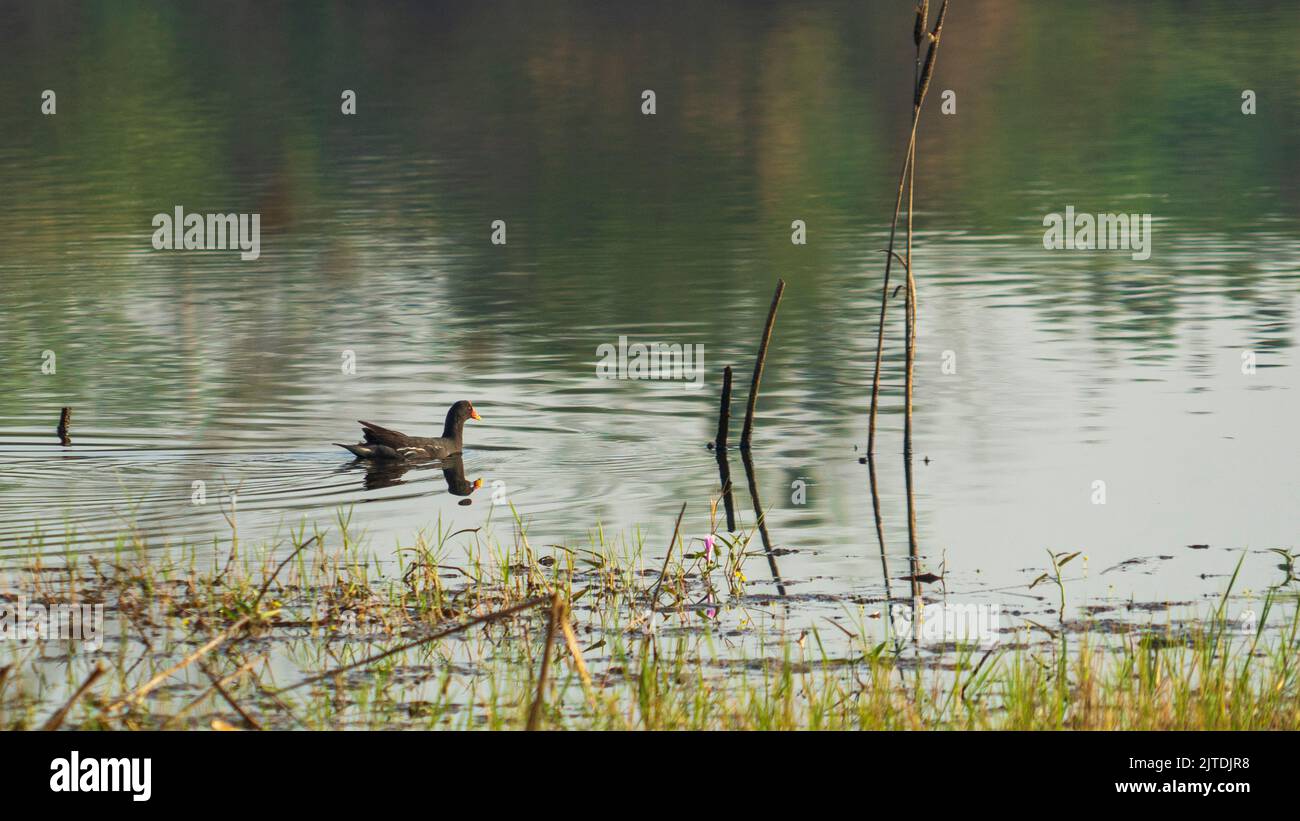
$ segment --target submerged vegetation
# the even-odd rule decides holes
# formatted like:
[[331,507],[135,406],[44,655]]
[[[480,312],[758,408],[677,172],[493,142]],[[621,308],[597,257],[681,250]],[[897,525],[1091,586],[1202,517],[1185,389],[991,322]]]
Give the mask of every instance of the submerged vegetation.
[[844,617],[799,625],[787,599],[745,591],[749,537],[674,538],[668,561],[653,558],[640,539],[611,541],[597,528],[587,547],[531,546],[521,521],[504,544],[482,530],[422,534],[387,559],[358,543],[341,514],[337,532],[296,532],[288,543],[247,546],[234,537],[219,549],[160,549],[123,535],[111,553],[50,555],[37,540],[28,559],[5,570],[6,610],[16,602],[102,604],[106,617],[98,643],[52,637],[0,641],[0,725],[6,728],[212,728],[871,729],[1300,729],[1300,689],[1295,654],[1298,619],[1295,599],[1266,599],[1256,631],[1243,632],[1225,618],[1227,597],[1205,619],[1146,624],[1060,620],[1047,627],[1025,618],[1002,626],[1000,640],[988,648],[954,642],[931,648],[890,634],[886,600],[844,599]]

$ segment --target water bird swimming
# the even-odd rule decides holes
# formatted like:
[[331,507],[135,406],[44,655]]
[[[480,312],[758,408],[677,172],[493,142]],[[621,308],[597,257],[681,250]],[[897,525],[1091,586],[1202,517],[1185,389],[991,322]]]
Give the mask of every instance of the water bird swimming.
[[425,437],[409,436],[400,432],[361,420],[364,441],[354,445],[334,443],[362,459],[395,460],[446,459],[463,451],[463,426],[468,419],[481,420],[480,416],[469,401],[461,400],[453,404],[448,411],[442,437]]

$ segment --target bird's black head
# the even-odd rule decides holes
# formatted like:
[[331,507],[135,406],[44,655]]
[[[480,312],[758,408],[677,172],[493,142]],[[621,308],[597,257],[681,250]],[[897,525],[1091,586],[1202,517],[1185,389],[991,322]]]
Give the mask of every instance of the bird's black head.
[[460,441],[463,425],[468,420],[481,420],[480,416],[469,401],[461,400],[453,404],[450,408],[447,415],[444,430],[444,437]]
[[452,405],[450,411],[458,420],[466,420],[470,419],[477,420],[481,420],[480,416],[474,408],[471,402],[464,400],[460,400]]

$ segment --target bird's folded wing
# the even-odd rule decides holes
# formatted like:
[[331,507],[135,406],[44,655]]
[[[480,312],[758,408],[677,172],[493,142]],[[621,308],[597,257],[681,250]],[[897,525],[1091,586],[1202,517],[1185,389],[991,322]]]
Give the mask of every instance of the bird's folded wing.
[[364,421],[358,420],[363,428],[364,440],[369,443],[384,445],[395,448],[402,446],[409,438],[403,433]]

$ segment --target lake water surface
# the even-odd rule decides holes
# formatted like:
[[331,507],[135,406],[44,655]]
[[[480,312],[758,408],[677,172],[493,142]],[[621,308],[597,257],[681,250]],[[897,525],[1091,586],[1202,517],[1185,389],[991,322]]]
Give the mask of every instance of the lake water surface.
[[[479,527],[489,516],[508,535],[514,507],[535,544],[584,544],[595,529],[645,538],[648,557],[661,557],[682,501],[687,536],[704,536],[720,481],[710,451],[723,365],[736,368],[736,439],[755,348],[777,277],[787,282],[763,382],[753,454],[785,590],[792,595],[880,595],[884,588],[863,456],[887,224],[908,127],[912,67],[910,2],[753,4],[458,3],[385,10],[306,5],[265,12],[257,3],[104,11],[51,3],[7,9],[0,34],[0,555],[26,553],[38,527],[47,550],[96,549],[129,526],[157,545],[226,537],[223,503],[236,491],[240,538],[271,537],[305,521],[331,525],[344,508],[379,549],[407,542],[419,529]],[[917,514],[924,564],[959,590],[1014,588],[1042,572],[1047,550],[1083,550],[1089,596],[1195,602],[1220,593],[1243,548],[1248,588],[1281,582],[1272,548],[1296,549],[1300,520],[1300,376],[1293,343],[1300,312],[1300,80],[1294,58],[1300,19],[1292,3],[1209,3],[1189,17],[1179,4],[954,3],[919,141],[915,258],[921,308],[915,395]],[[465,397],[484,417],[466,428],[465,476],[484,485],[467,497],[454,494],[436,465],[377,477],[330,443],[357,441],[359,419],[437,436],[448,404]],[[261,257],[153,250],[151,218],[180,204],[189,211],[261,213]],[[900,326],[890,323],[878,450],[892,576],[905,572]],[[1151,214],[1151,255],[1043,249],[1043,218],[1065,210]],[[596,378],[597,348],[620,340],[704,345],[704,386]],[[53,433],[62,406],[73,407],[72,445],[63,448]],[[748,575],[756,591],[776,592],[759,558]],[[341,90],[357,91],[357,115],[340,113]],[[57,91],[57,114],[40,114],[41,90]],[[807,245],[791,244],[791,221],[807,223]],[[506,221],[507,244],[491,244],[492,221]],[[1257,114],[1241,113],[1243,89],[1256,92]],[[656,114],[641,114],[643,90],[656,91]],[[942,91],[955,91],[956,113],[940,113]],[[740,479],[742,525],[755,521]],[[207,504],[193,504],[194,481],[206,483]]]

